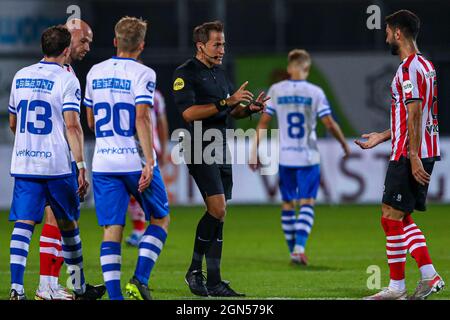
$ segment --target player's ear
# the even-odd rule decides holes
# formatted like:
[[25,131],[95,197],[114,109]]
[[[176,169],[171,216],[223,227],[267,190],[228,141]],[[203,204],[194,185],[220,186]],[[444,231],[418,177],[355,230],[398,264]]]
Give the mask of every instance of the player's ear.
[[118,38],[114,37],[113,42],[114,47],[117,48],[117,39]]
[[68,57],[70,55],[71,51],[71,47],[69,46],[70,47],[66,47],[63,51],[63,55],[64,57]]
[[394,36],[395,40],[399,40],[401,36],[401,30],[399,28],[395,28],[397,29],[394,29]]
[[143,51],[145,46],[145,42],[143,41],[139,44],[138,49],[139,51]]

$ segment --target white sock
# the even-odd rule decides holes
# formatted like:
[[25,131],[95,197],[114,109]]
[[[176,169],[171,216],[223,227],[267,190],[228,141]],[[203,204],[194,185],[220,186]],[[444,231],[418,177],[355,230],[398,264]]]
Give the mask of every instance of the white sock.
[[393,280],[391,279],[389,284],[389,288],[390,288],[396,291],[405,291],[406,289],[405,279],[399,280]]
[[50,276],[46,276],[40,275],[39,289],[44,290],[50,287],[51,287],[52,283],[52,277]]
[[295,245],[294,248],[293,252],[296,253],[301,254],[305,252],[305,250],[303,246],[299,245]]
[[19,284],[14,283],[11,285],[11,289],[12,289],[16,290],[19,295],[24,294],[24,286]]
[[420,271],[421,273],[422,279],[429,279],[433,277],[436,273],[436,271],[433,265],[432,264],[428,264],[426,265],[422,265],[424,266],[420,267]]

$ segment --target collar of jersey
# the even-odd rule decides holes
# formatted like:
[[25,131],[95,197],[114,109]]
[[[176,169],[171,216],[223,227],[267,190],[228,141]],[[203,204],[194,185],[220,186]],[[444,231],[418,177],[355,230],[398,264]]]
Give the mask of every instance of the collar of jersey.
[[123,60],[129,60],[137,62],[136,61],[138,60],[131,58],[127,58],[115,56],[113,56],[112,59]]
[[404,63],[406,60],[412,56],[417,55],[422,56],[422,53],[421,52],[417,52],[415,53],[410,55],[404,59],[402,61],[400,64]]
[[62,67],[61,65],[55,62],[50,62],[42,60],[38,63],[50,65],[56,65],[60,67]]
[[214,65],[210,68],[194,56],[193,59],[196,64],[208,70],[212,70],[218,68],[218,66]]
[[298,80],[288,79],[288,81],[293,82],[305,82],[308,80]]

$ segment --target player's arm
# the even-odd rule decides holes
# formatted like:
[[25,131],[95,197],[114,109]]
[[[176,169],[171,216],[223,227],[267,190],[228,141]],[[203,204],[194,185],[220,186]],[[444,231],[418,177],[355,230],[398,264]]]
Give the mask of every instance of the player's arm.
[[15,114],[11,113],[9,113],[9,125],[10,129],[15,136],[17,121],[17,116]]
[[86,78],[86,82],[85,95],[83,103],[86,108],[87,121],[89,129],[93,132],[95,133],[95,120],[93,112],[93,103],[92,96],[93,98],[92,91],[92,86],[90,73],[89,71]]
[[272,119],[271,115],[267,113],[263,113],[261,116],[257,126],[256,129],[255,141],[254,141],[251,152],[249,164],[250,168],[254,171],[259,167],[258,150],[259,144],[261,140],[263,134],[263,130],[267,130]]
[[86,109],[87,121],[89,129],[93,132],[95,132],[95,120],[92,108],[91,107],[87,107]]
[[161,158],[159,161],[160,166],[164,165],[165,160],[164,158],[166,154],[167,146],[167,142],[169,138],[169,134],[168,123],[166,115],[164,112],[159,112],[157,118],[157,130],[159,139],[161,146]]
[[11,87],[9,103],[8,109],[9,115],[9,126],[13,134],[15,135],[17,123],[17,113],[16,115],[17,110],[15,104],[14,91],[15,89],[16,77],[14,77]]
[[89,185],[88,181],[86,179],[86,164],[84,160],[84,136],[80,121],[80,105],[81,95],[80,84],[77,78],[68,72],[67,78],[63,82],[63,102],[62,109],[66,130],[66,138],[77,165],[78,169],[78,193],[81,199],[83,198],[87,192]]
[[388,129],[380,133],[376,132],[365,134],[364,133],[361,137],[364,139],[368,139],[366,141],[358,140],[354,140],[355,143],[363,149],[370,149],[376,146],[381,143],[382,143],[391,139],[391,131],[392,130]]
[[136,104],[136,114],[135,125],[140,144],[145,158],[146,163],[142,171],[141,177],[139,181],[138,191],[142,192],[149,186],[151,181],[153,177],[153,169],[155,162],[153,155],[153,147],[152,126],[150,110],[150,106],[147,104]]
[[350,154],[350,150],[340,127],[337,123],[333,118],[331,114],[329,114],[320,118],[322,122],[326,128],[336,139],[341,145],[344,151],[346,157]]
[[424,170],[422,162],[419,155],[419,151],[421,146],[422,136],[421,137],[422,127],[422,101],[418,100],[413,100],[407,104],[408,112],[407,127],[408,125],[409,150],[409,154],[411,163],[411,167],[412,173],[417,182],[423,185],[430,183],[430,175]]
[[79,171],[78,182],[79,183],[78,194],[82,197],[86,194],[89,184],[86,179],[86,170],[84,158],[84,136],[83,132],[79,118],[79,113],[76,111],[68,110],[63,113],[64,118],[66,130],[66,137],[71,150],[78,167]]

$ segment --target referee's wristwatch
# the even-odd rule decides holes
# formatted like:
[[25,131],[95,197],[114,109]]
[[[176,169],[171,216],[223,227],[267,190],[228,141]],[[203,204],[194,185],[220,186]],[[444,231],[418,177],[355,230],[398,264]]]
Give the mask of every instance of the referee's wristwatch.
[[222,99],[220,100],[219,100],[214,103],[219,112],[226,110],[228,107],[226,99]]

